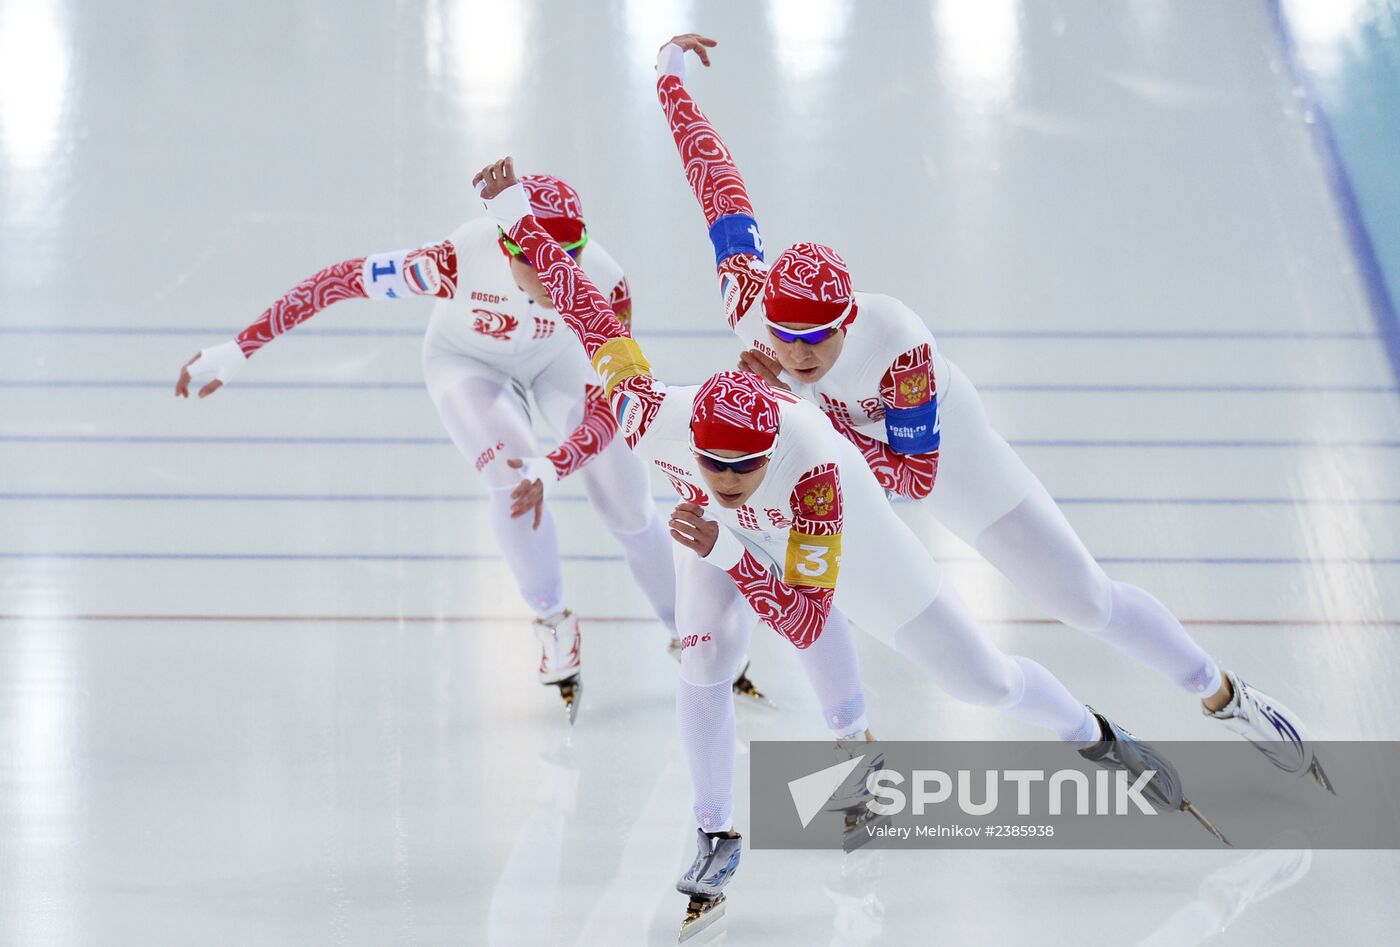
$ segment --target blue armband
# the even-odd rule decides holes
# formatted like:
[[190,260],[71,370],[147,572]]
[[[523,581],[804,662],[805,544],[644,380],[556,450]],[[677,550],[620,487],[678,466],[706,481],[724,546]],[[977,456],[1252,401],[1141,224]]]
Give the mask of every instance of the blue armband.
[[752,216],[741,214],[731,214],[719,218],[710,228],[709,235],[714,247],[717,265],[732,256],[743,254],[755,255],[758,259],[763,260],[762,241],[756,222]]
[[926,404],[907,408],[886,408],[884,417],[888,442],[894,452],[905,455],[929,454],[938,450],[940,443],[940,427],[936,399],[930,398]]

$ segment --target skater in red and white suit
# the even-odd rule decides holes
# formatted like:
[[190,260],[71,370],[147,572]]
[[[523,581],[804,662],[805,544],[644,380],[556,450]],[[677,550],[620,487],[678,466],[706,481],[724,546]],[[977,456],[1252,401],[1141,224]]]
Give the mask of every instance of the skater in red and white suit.
[[659,52],[657,92],[691,187],[702,208],[713,244],[727,322],[746,347],[740,366],[820,407],[840,433],[858,448],[882,486],[891,493],[926,502],[939,520],[1002,572],[1031,601],[1052,616],[1115,647],[1201,700],[1204,711],[1254,743],[1283,771],[1312,774],[1326,785],[1297,716],[1217,665],[1159,600],[1136,586],[1109,578],[1080,540],[1042,484],[990,423],[974,385],[942,355],[925,323],[897,298],[854,290],[846,264],[832,248],[808,242],[792,246],[767,267],[752,204],[731,153],[684,87],[685,51],[694,51],[707,67],[713,40],[687,33],[664,45]]
[[[1004,655],[988,640],[924,546],[895,514],[859,451],[837,434],[818,408],[748,372],[720,372],[698,386],[667,386],[652,375],[647,360],[598,289],[533,216],[508,158],[477,175],[491,216],[532,262],[559,311],[592,359],[627,444],[664,473],[682,500],[671,518],[672,536],[692,554],[677,550],[677,623],[683,646],[676,710],[694,787],[694,812],[700,829],[697,860],[679,887],[688,894],[716,894],[737,866],[738,848],[732,825],[732,779],[735,738],[731,675],[747,648],[750,621],[732,620],[734,612],[753,613],[796,646],[824,708],[836,708],[829,719],[835,732],[860,733],[840,716],[842,695],[860,695],[847,616],[914,662],[947,693],[970,704],[999,708],[1072,742],[1097,748],[1104,765],[1121,765],[1119,750],[1133,741],[1131,735],[1093,713],[1044,668],[1029,659]],[[1180,803],[1179,785],[1169,763],[1153,758],[1167,798]]]
[[[615,438],[616,424],[601,396],[598,380],[577,340],[563,325],[535,273],[489,219],[466,222],[446,240],[423,247],[354,258],[323,269],[282,296],[234,340],[201,351],[183,369],[176,393],[187,397],[191,378],[213,377],[198,393],[202,399],[230,380],[264,345],[335,303],[348,299],[401,300],[422,296],[435,299],[421,356],[428,392],[453,443],[488,483],[491,528],[527,604],[536,616],[535,630],[542,643],[541,682],[556,685],[576,679],[580,667],[578,621],[566,607],[556,529],[543,495],[557,480],[578,471],[590,501],[624,550],[628,567],[674,642],[674,583],[669,540],[652,501],[646,466]],[[608,288],[609,312],[630,325],[631,299],[624,271],[586,229],[577,191],[556,177],[535,174],[524,181],[535,214],[597,284]],[[558,448],[543,457],[533,433],[525,397],[528,391],[555,434],[567,435]]]

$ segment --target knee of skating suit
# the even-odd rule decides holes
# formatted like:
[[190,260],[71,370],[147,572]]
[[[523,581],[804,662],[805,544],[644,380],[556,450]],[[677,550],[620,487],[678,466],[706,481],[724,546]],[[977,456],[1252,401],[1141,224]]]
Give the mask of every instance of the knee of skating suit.
[[693,785],[693,810],[697,824],[705,833],[725,832],[732,828],[734,754],[736,737],[732,680],[747,650],[749,633],[745,623],[725,613],[725,608],[709,609],[713,623],[698,623],[685,604],[693,599],[689,584],[681,586],[678,628],[682,644],[681,664],[676,697],[677,722]]
[[842,740],[858,737],[868,729],[865,695],[860,677],[859,663],[849,622],[840,609],[832,608],[821,634],[808,648],[796,650],[797,657],[822,708],[823,720],[835,739]]
[[964,703],[998,709],[1012,706],[1020,700],[1024,687],[1024,678],[1020,668],[985,637],[961,597],[946,579],[931,603],[917,616],[897,629],[892,640],[895,650],[911,660],[945,692]]
[[968,704],[1003,710],[1024,721],[1050,730],[1062,739],[1079,743],[1098,734],[1092,715],[1057,679],[1037,663],[1024,657],[1004,655],[985,635],[956,591],[946,581],[935,599],[925,611],[895,633],[895,648],[922,668],[932,681],[949,695]]
[[681,631],[683,647],[676,699],[677,723],[693,786],[693,813],[700,830],[710,833],[729,831],[732,827],[734,765],[736,730],[732,679],[743,654],[742,648],[726,647],[717,634],[690,629],[683,623]]
[[653,500],[645,463],[628,449],[621,437],[615,439],[580,472],[584,487],[592,505],[621,547],[629,571],[672,638],[676,636],[676,582],[671,541]]
[[974,537],[972,543],[979,553],[1008,578],[1036,607],[1069,626],[1090,633],[1102,631],[1109,622],[1112,604],[1111,581],[1079,539],[1048,493],[1037,481],[1022,501]]

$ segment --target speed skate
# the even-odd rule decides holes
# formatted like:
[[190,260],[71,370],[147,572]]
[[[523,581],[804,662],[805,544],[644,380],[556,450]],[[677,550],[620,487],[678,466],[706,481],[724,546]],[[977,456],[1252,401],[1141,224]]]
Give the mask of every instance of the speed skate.
[[1394,0],[1237,0],[1234,4],[1007,0],[554,3],[415,0],[367,17],[309,1],[147,5],[78,0],[0,1],[0,945],[359,944],[950,944],[1387,942],[1399,927],[1400,823],[1383,788],[1400,727],[1400,9]]

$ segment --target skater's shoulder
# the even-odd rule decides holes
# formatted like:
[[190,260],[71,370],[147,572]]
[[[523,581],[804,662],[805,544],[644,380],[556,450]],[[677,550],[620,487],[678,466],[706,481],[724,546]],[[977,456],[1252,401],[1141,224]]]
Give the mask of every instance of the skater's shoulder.
[[478,217],[464,223],[451,233],[448,238],[455,248],[460,258],[466,259],[476,254],[490,250],[499,255],[498,241],[500,236],[499,229],[493,221],[486,217]]
[[918,314],[899,298],[886,294],[857,291],[852,294],[858,310],[853,327],[864,321],[867,326],[877,326],[886,331],[914,332],[923,335],[931,335],[930,330]]

